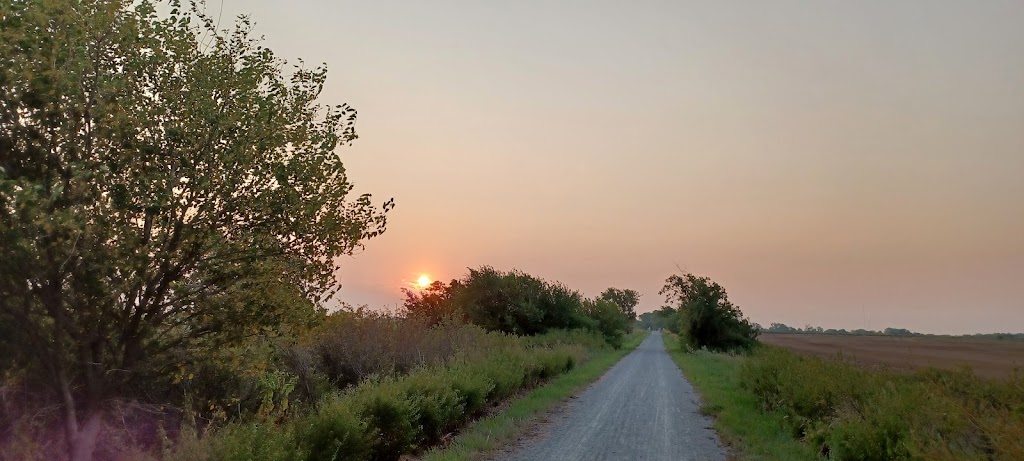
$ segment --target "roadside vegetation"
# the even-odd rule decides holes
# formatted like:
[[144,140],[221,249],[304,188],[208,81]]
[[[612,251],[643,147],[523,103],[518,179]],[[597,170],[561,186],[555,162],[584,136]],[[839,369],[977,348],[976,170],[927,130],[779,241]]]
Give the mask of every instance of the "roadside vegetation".
[[1024,374],[1016,373],[1006,380],[983,380],[967,370],[949,371],[926,369],[910,374],[884,370],[862,368],[838,359],[830,360],[801,356],[779,348],[763,347],[749,358],[741,372],[741,381],[744,389],[755,397],[764,410],[782,413],[791,436],[804,442],[828,459],[845,460],[1016,460],[1024,457]]
[[[570,291],[577,304],[562,306],[579,323],[560,325],[571,329],[532,325],[535,335],[516,335],[488,329],[453,315],[432,324],[409,311],[385,313],[353,308],[323,314],[295,336],[257,336],[219,353],[192,357],[192,363],[147,384],[152,392],[150,399],[110,399],[96,442],[95,459],[171,460],[391,460],[432,447],[505,400],[583,365],[581,374],[546,392],[528,408],[539,409],[595,378],[625,352],[619,348],[626,330],[619,330],[612,345],[599,320],[588,315],[588,305],[595,302]],[[28,370],[8,369],[0,393],[1,460],[62,459],[66,452],[56,414],[39,413],[48,397],[31,389]],[[543,304],[551,301],[543,289],[535,293],[514,284],[488,290],[487,297],[497,300],[526,293]],[[504,299],[509,309],[532,308]],[[453,304],[452,314],[471,308]],[[616,325],[628,325],[625,313]],[[516,272],[515,277],[537,278]],[[463,279],[473,286],[473,275]],[[533,288],[555,285],[544,282]]]
[[[716,427],[743,458],[758,460],[824,459],[850,461],[893,460],[1024,460],[1024,372],[1018,370],[1003,380],[983,380],[967,369],[950,371],[927,368],[912,373],[861,367],[840,357],[826,359],[799,355],[781,348],[756,343],[757,328],[743,318],[739,309],[728,301],[724,289],[708,279],[686,274],[670,276],[663,291],[670,306],[640,317],[640,323],[675,331],[664,336],[670,354],[704,397],[703,412],[716,417]],[[899,329],[889,329],[881,333],[888,336],[910,336],[914,333]]]
[[686,377],[701,394],[701,412],[714,418],[716,431],[738,459],[746,461],[804,461],[817,459],[815,451],[809,446],[792,437],[785,429],[786,421],[781,413],[773,411],[764,411],[757,398],[742,387],[741,369],[748,358],[747,354],[718,353],[684,347],[675,334],[665,333],[663,337],[667,351]]
[[146,0],[0,1],[0,269],[0,460],[390,460],[431,447],[498,403],[621,346],[634,321],[636,297],[615,288],[592,300],[565,286],[520,272],[481,267],[452,283],[410,293],[401,312],[384,313],[337,307],[336,259],[358,252],[369,240],[384,233],[394,201],[351,195],[353,188],[337,150],[356,140],[354,108],[317,102],[328,75],[324,67],[290,66],[251,36],[252,24],[244,16],[226,30],[198,4],[173,0],[160,3]]
[[484,454],[518,440],[540,416],[561,402],[578,393],[591,383],[599,378],[615,363],[638,346],[647,336],[646,332],[634,332],[627,336],[624,346],[619,349],[610,349],[597,353],[586,363],[517,399],[511,402],[509,406],[494,414],[475,422],[458,435],[447,445],[433,449],[422,457],[423,461],[467,461],[479,458]]
[[802,356],[774,346],[759,346],[748,354],[714,353],[706,350],[686,351],[675,344],[667,343],[672,355],[686,375],[701,392],[707,412],[716,416],[716,426],[724,437],[745,459],[905,460],[1024,460],[1024,373],[1018,372],[1004,380],[981,379],[968,370],[954,371],[926,369],[911,373],[859,367],[840,359],[825,359]]

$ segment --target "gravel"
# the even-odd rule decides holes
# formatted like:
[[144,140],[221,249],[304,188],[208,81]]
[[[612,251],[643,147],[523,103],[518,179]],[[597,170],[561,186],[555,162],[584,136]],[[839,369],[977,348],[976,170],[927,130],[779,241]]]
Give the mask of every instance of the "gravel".
[[624,358],[587,389],[553,414],[548,421],[537,428],[538,435],[527,439],[499,454],[494,460],[501,461],[638,460],[725,461],[726,453],[711,426],[713,421],[699,413],[699,397],[666,352],[660,332],[654,332],[635,350]]

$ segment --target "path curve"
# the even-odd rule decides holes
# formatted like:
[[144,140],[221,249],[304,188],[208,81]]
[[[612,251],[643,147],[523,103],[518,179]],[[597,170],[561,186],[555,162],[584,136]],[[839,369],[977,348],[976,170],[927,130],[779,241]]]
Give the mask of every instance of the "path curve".
[[666,352],[660,332],[654,332],[645,339],[638,348],[617,363],[596,382],[572,400],[538,428],[539,435],[525,440],[495,457],[499,461],[643,460],[648,461],[725,461],[726,454],[711,426],[713,421],[698,412],[699,397]]

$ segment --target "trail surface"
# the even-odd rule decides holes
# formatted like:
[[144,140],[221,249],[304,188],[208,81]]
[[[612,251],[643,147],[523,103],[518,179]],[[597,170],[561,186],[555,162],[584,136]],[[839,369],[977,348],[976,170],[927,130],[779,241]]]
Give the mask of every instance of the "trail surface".
[[639,347],[614,366],[600,379],[572,400],[537,429],[538,435],[522,441],[495,458],[500,461],[641,460],[648,461],[724,461],[726,455],[711,427],[712,421],[698,412],[698,396],[666,352],[660,332],[654,332]]

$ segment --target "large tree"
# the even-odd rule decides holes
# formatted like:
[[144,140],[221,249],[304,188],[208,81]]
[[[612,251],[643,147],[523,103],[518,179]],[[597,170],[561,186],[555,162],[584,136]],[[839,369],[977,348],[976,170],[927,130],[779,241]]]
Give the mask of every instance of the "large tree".
[[335,258],[355,251],[364,240],[383,233],[390,202],[375,207],[368,195],[350,198],[351,185],[335,149],[354,140],[355,111],[346,105],[324,106],[316,104],[326,78],[325,68],[289,67],[250,35],[250,22],[241,17],[232,30],[222,30],[195,7],[172,2],[160,16],[150,0],[0,0],[0,323],[15,326],[0,351],[21,355],[0,362],[24,367],[51,386],[64,412],[64,427],[70,459],[90,459],[107,401],[149,375],[181,370],[188,357],[278,325],[299,310],[308,310],[336,291]]
[[680,324],[679,333],[683,342],[690,347],[724,351],[752,348],[756,343],[757,329],[742,313],[739,307],[730,302],[724,288],[709,278],[688,273],[674,274],[667,278],[664,286],[659,293],[665,296],[668,303],[676,305]]

